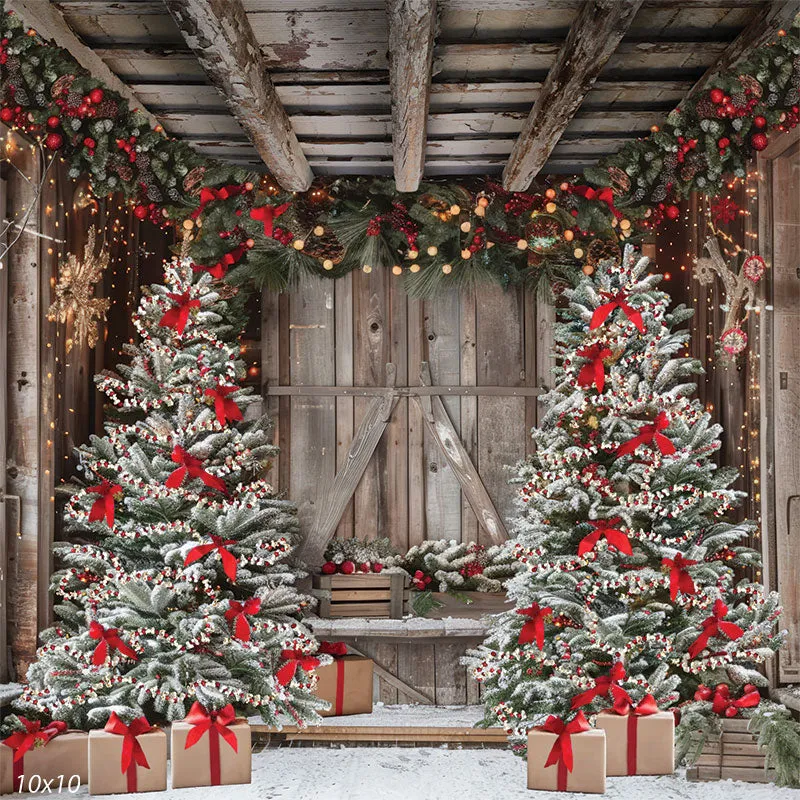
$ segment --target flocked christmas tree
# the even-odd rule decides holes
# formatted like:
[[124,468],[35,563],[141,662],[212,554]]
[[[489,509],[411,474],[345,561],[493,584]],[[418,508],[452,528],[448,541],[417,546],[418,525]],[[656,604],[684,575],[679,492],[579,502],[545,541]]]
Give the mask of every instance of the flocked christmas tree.
[[316,643],[299,619],[308,600],[295,589],[296,573],[287,561],[299,529],[293,504],[279,498],[261,475],[276,451],[270,441],[267,419],[242,419],[259,398],[240,384],[245,374],[233,321],[237,316],[208,274],[195,273],[189,261],[175,261],[166,268],[165,284],[146,290],[134,319],[141,343],[126,347],[131,363],[98,377],[98,385],[111,402],[115,420],[79,454],[87,483],[70,498],[64,517],[74,543],[59,545],[55,551],[63,567],[53,578],[58,622],[42,634],[43,645],[28,673],[28,685],[16,705],[25,716],[66,720],[71,727],[101,727],[112,710],[125,719],[145,713],[150,720],[183,718],[195,698],[212,710],[232,702],[238,710],[259,713],[267,722],[313,720],[323,704],[310,693]]
[[569,301],[555,330],[554,388],[543,398],[546,414],[534,435],[536,453],[518,467],[520,511],[509,547],[526,569],[508,584],[516,608],[497,617],[484,644],[469,657],[477,679],[483,683],[487,722],[501,721],[515,749],[524,753],[525,730],[555,715],[567,723],[581,711],[595,713],[629,697],[635,704],[651,693],[663,709],[682,702],[678,752],[697,751],[722,716],[758,716],[757,725],[784,781],[798,780],[800,761],[800,736],[785,710],[761,698],[757,687],[767,684],[758,667],[781,645],[782,634],[774,632],[780,612],[778,596],[742,576],[760,562],[757,552],[741,544],[753,533],[755,525],[725,521],[743,493],[729,489],[737,470],[718,467],[712,459],[719,447],[720,428],[692,395],[700,363],[681,356],[690,333],[678,327],[693,313],[682,306],[669,310],[669,297],[657,289],[659,276],[647,274],[647,259],[638,259],[629,247],[621,262],[610,260],[564,295]]

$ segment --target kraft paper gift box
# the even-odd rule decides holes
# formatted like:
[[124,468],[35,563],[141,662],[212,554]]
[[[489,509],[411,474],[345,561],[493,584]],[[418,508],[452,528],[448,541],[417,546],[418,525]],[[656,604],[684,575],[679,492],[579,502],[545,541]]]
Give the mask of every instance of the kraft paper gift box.
[[88,779],[88,733],[81,731],[68,730],[55,736],[45,743],[39,741],[25,752],[21,760],[14,762],[14,749],[6,744],[0,745],[0,794],[8,794],[20,791],[21,778],[23,791],[46,794],[50,792],[54,794],[74,792],[80,784],[85,784]]
[[[240,784],[251,783],[251,729],[246,720],[234,717],[232,706],[230,710],[230,721],[224,717],[225,709],[211,720],[198,723],[191,720],[199,704],[195,704],[185,720],[171,723],[172,788]],[[196,727],[197,730],[187,745],[187,738]],[[234,739],[236,743],[235,751],[227,739]],[[197,716],[206,715],[201,706]],[[220,727],[224,727],[228,733],[221,732]],[[221,719],[218,724],[214,725],[215,719]]]
[[609,710],[598,713],[596,720],[597,727],[607,731],[607,775],[612,776],[635,775],[657,775],[672,774],[674,770],[674,716],[669,710],[645,715],[638,715],[634,713],[622,715]]
[[535,728],[528,730],[528,748],[527,755],[528,777],[527,785],[529,789],[593,793],[601,794],[605,792],[606,778],[606,736],[604,730],[592,729],[570,735],[573,760],[572,771],[568,769],[563,757],[550,766],[544,767],[559,738],[557,734]]
[[127,736],[103,730],[92,730],[89,735],[89,772],[88,781],[90,794],[112,794],[134,792],[165,791],[167,782],[167,736],[163,730],[152,727],[149,731],[136,735],[135,740],[149,767],[145,767],[133,758],[127,770],[122,769],[123,749]]
[[314,692],[317,696],[331,703],[330,710],[318,712],[324,717],[372,713],[373,704],[373,660],[358,656],[342,656],[335,659],[333,663],[315,669],[319,681]]

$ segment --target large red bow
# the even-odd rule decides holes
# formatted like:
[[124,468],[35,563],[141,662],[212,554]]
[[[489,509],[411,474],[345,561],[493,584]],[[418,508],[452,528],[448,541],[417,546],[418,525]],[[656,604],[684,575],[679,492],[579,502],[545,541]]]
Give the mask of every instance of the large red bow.
[[712,616],[703,621],[702,626],[703,630],[687,651],[691,658],[695,658],[707,645],[710,638],[724,634],[729,640],[735,640],[741,637],[745,631],[737,625],[724,619],[728,612],[728,607],[721,599],[717,599],[713,605]]
[[585,387],[590,387],[593,383],[601,394],[604,390],[605,378],[604,359],[611,357],[613,354],[609,348],[600,343],[596,343],[591,345],[577,350],[576,355],[590,360],[580,370],[578,376],[578,384]]
[[723,714],[727,717],[733,717],[738,715],[739,709],[744,708],[752,708],[758,706],[761,698],[759,693],[755,686],[749,684],[744,687],[744,692],[741,697],[733,700],[730,696],[730,687],[726,684],[720,684],[715,689],[712,704],[712,711],[718,715]]
[[544,624],[546,617],[552,614],[552,607],[540,607],[536,602],[529,607],[522,609],[518,609],[516,613],[522,615],[529,617],[522,627],[518,640],[518,644],[525,644],[535,642],[541,651],[544,643]]
[[626,678],[624,666],[620,661],[614,663],[608,675],[596,677],[594,687],[576,696],[572,700],[571,708],[575,709],[590,703],[598,696],[607,696],[610,692],[616,704],[622,699],[632,702],[630,696],[618,683]]
[[340,658],[347,655],[347,646],[345,642],[332,642],[324,641],[320,643],[318,651],[319,654],[331,655],[335,658]]
[[197,209],[192,212],[190,216],[194,219],[200,216],[208,203],[219,200],[225,200],[241,194],[246,190],[246,186],[233,184],[221,187],[218,189],[207,187],[202,188],[200,194],[200,203]]
[[119,629],[115,628],[104,628],[99,622],[92,620],[89,626],[89,637],[99,641],[93,653],[92,662],[95,666],[99,666],[103,664],[111,651],[116,650],[123,655],[128,657],[134,660],[138,660],[136,653],[127,645],[123,642],[119,636]]
[[250,641],[251,633],[251,627],[246,616],[253,616],[259,612],[261,605],[261,599],[253,597],[246,600],[244,603],[234,600],[229,600],[229,608],[225,613],[225,618],[229,623],[233,623],[234,637],[242,641]]
[[86,488],[87,493],[93,493],[101,495],[94,502],[89,514],[89,521],[98,521],[105,518],[106,522],[109,527],[113,527],[114,524],[115,498],[122,493],[122,487],[117,484],[112,484],[108,479],[103,479],[99,485]]
[[143,715],[133,720],[129,725],[125,725],[113,710],[104,728],[106,732],[124,737],[122,748],[120,765],[122,774],[126,773],[133,764],[149,769],[149,765],[144,752],[137,738],[139,736],[149,732],[154,729]]
[[227,493],[226,483],[220,478],[212,475],[203,469],[201,460],[188,454],[181,446],[176,445],[171,455],[172,461],[180,465],[166,480],[166,486],[170,488],[177,488],[181,486],[187,475],[192,478],[199,478],[208,487]]
[[669,426],[669,418],[665,412],[661,410],[656,417],[653,423],[648,423],[641,426],[638,435],[618,448],[616,456],[620,457],[634,453],[639,446],[645,444],[657,446],[662,455],[670,455],[675,453],[676,449],[670,439],[660,432]]
[[[228,727],[236,720],[235,713],[232,703],[227,705],[218,711],[209,711],[196,700],[192,706],[184,721],[194,726],[187,735],[184,749],[188,749],[196,744],[206,732],[216,731],[232,748],[234,752],[238,752],[238,744],[235,733]],[[214,734],[210,733],[210,738]]]
[[230,551],[225,548],[229,545],[235,544],[235,540],[224,540],[219,536],[215,535],[211,535],[211,543],[204,544],[195,546],[188,552],[184,562],[184,566],[188,566],[201,558],[214,551],[218,552],[223,566],[223,570],[231,582],[235,582],[237,571],[237,559]]
[[277,206],[269,205],[251,209],[250,213],[250,217],[254,220],[263,222],[265,236],[269,238],[273,236],[273,231],[274,219],[283,214],[289,207],[290,203],[285,203]]
[[227,421],[239,421],[243,419],[242,412],[234,400],[227,396],[238,390],[239,386],[224,386],[220,385],[219,387],[206,389],[205,395],[213,398],[217,422],[224,427]]
[[679,591],[687,595],[692,595],[696,593],[696,589],[687,567],[697,564],[697,560],[685,559],[681,553],[676,553],[674,559],[662,558],[662,565],[668,567],[670,571],[670,598],[674,602]]
[[627,698],[621,696],[615,699],[613,706],[610,710],[619,715],[624,716],[628,715],[645,716],[658,713],[659,709],[656,701],[652,694],[647,693],[642,699],[638,705],[633,703],[632,699],[628,696]]
[[314,670],[320,663],[319,659],[304,652],[296,649],[294,650],[282,650],[281,656],[286,662],[280,667],[276,673],[276,678],[281,686],[286,686],[294,677],[299,666],[306,671]]
[[573,193],[580,195],[589,200],[594,200],[605,203],[614,216],[618,219],[622,218],[624,214],[615,208],[613,191],[610,187],[606,187],[598,191],[589,186],[581,185],[573,186]]
[[623,531],[616,527],[621,521],[621,517],[614,517],[607,520],[587,521],[595,529],[585,536],[579,544],[577,555],[581,556],[594,549],[601,536],[605,536],[609,545],[614,547],[619,551],[627,555],[633,555],[631,544],[627,536]]
[[194,264],[192,268],[194,272],[207,272],[213,277],[218,280],[222,280],[225,276],[229,267],[238,262],[242,257],[248,248],[244,244],[240,244],[232,250],[224,255],[216,264],[210,266]]
[[573,753],[571,739],[572,734],[584,732],[591,728],[582,711],[578,711],[574,719],[568,723],[551,714],[543,725],[538,727],[537,730],[553,733],[557,736],[545,763],[545,768],[556,764],[563,764],[567,771],[571,772],[573,768]]
[[179,334],[183,334],[189,318],[190,313],[193,308],[199,308],[201,304],[199,299],[191,299],[191,295],[189,290],[181,294],[171,293],[166,295],[176,304],[164,313],[159,322],[159,326],[164,327],[171,327]]
[[602,325],[615,309],[619,308],[641,333],[645,332],[643,320],[640,312],[633,309],[627,302],[627,295],[622,291],[612,294],[608,292],[601,291],[601,295],[607,298],[608,302],[599,306],[594,310],[590,325],[590,330],[594,330]]
[[31,721],[19,715],[18,720],[25,726],[25,731],[16,731],[2,741],[2,742],[14,751],[13,762],[18,762],[22,760],[26,752],[39,742],[46,744],[53,738],[67,730],[67,724],[62,721],[51,721],[43,729],[41,721]]

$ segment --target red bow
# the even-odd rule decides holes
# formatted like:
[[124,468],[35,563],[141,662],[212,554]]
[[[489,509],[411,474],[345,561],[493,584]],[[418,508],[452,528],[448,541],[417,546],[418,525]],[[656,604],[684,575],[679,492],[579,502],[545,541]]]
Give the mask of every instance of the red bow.
[[589,363],[585,364],[580,370],[578,376],[578,384],[585,387],[589,387],[594,383],[599,393],[603,393],[605,381],[604,359],[611,357],[614,353],[608,348],[598,342],[589,346],[577,350],[576,355],[589,359]]
[[100,666],[104,663],[112,650],[116,650],[123,655],[128,657],[134,660],[138,660],[136,653],[119,638],[119,629],[115,628],[104,628],[98,621],[91,621],[89,627],[89,637],[99,641],[93,653],[92,660],[93,665]]
[[589,186],[580,185],[573,187],[573,193],[582,196],[588,200],[594,200],[606,203],[613,215],[618,219],[622,218],[623,214],[614,207],[614,197],[613,190],[609,187],[603,188],[600,192]]
[[752,708],[758,706],[760,702],[760,694],[754,685],[749,684],[744,687],[744,692],[741,697],[734,700],[730,698],[730,687],[726,684],[721,684],[716,687],[712,702],[712,711],[718,715],[723,714],[727,717],[733,717],[738,715],[739,709],[744,708]]
[[674,602],[679,591],[687,595],[692,595],[696,593],[696,589],[691,577],[686,568],[699,563],[694,560],[684,558],[681,553],[676,553],[674,559],[662,558],[662,565],[667,566],[670,570],[670,598]]
[[170,488],[179,488],[188,474],[192,478],[200,478],[206,486],[227,493],[227,488],[225,483],[221,478],[213,476],[203,469],[201,460],[188,454],[181,446],[176,445],[171,455],[172,461],[180,465],[166,480],[166,486]]
[[614,294],[606,292],[601,292],[601,294],[608,299],[608,302],[598,307],[594,310],[590,325],[590,330],[593,330],[601,326],[616,308],[621,309],[629,320],[633,323],[641,333],[646,332],[642,318],[641,313],[633,309],[627,302],[627,296],[622,290]]
[[228,268],[240,260],[248,248],[243,244],[241,244],[224,255],[217,263],[211,266],[201,265],[194,264],[192,268],[194,272],[207,272],[213,277],[218,280],[222,280],[226,275]]
[[347,646],[345,642],[332,642],[324,641],[320,643],[318,651],[321,654],[330,655],[337,659],[347,655]]
[[103,730],[109,733],[124,736],[120,763],[122,774],[126,773],[131,766],[138,765],[150,769],[145,754],[137,737],[154,729],[143,715],[133,720],[129,725],[125,725],[117,716],[113,710]]
[[199,308],[201,304],[199,300],[190,298],[190,291],[188,290],[182,294],[172,293],[166,294],[175,304],[175,306],[166,311],[159,322],[159,327],[171,327],[179,334],[183,334],[189,318],[190,313],[193,308]]
[[223,426],[229,421],[239,421],[243,419],[242,412],[234,400],[228,398],[228,395],[239,390],[238,386],[220,386],[219,387],[206,389],[205,395],[213,398],[217,422]]
[[627,555],[633,554],[630,542],[626,534],[616,527],[621,521],[621,517],[614,517],[607,520],[587,521],[595,529],[584,537],[579,544],[577,555],[581,556],[593,550],[601,536],[605,536],[609,545],[613,546],[619,551]]
[[281,650],[281,657],[287,662],[280,667],[276,673],[276,678],[281,686],[286,686],[294,677],[299,666],[306,671],[314,670],[320,663],[319,659],[303,652],[304,651],[296,650]]
[[208,203],[218,200],[225,200],[241,194],[245,191],[245,186],[235,185],[222,186],[218,189],[206,187],[202,188],[200,194],[200,204],[190,215],[192,219],[196,219],[204,210]]
[[615,662],[607,676],[600,676],[596,678],[594,687],[574,697],[571,705],[573,709],[590,704],[597,696],[608,696],[610,691],[615,703],[625,700],[632,702],[627,692],[617,684],[626,678],[626,673],[622,662]]
[[571,722],[565,724],[563,720],[551,714],[545,723],[536,729],[556,734],[557,738],[553,745],[545,763],[545,768],[556,764],[563,764],[567,771],[571,772],[573,768],[573,755],[571,739],[572,734],[584,732],[591,728],[582,711],[579,711]]
[[712,616],[703,621],[701,633],[689,648],[688,652],[691,658],[695,658],[707,645],[710,638],[724,634],[729,640],[735,640],[741,637],[745,631],[737,625],[724,619],[728,612],[728,607],[721,599],[717,599],[713,605]]
[[544,622],[546,617],[552,614],[552,607],[541,607],[536,603],[529,607],[522,609],[518,609],[516,613],[522,615],[529,617],[522,627],[518,640],[518,644],[525,644],[535,642],[540,650],[543,650],[544,638]]
[[653,423],[648,423],[641,426],[638,435],[618,448],[616,456],[620,457],[634,453],[639,446],[645,444],[656,445],[660,451],[662,455],[670,455],[675,453],[676,449],[670,439],[660,432],[669,426],[669,419],[665,411],[660,411]]
[[251,633],[251,627],[246,616],[253,616],[259,612],[261,605],[261,599],[253,597],[248,599],[244,603],[234,600],[229,600],[229,608],[225,613],[225,618],[229,623],[233,622],[234,633],[234,637],[242,641],[250,641]]
[[89,514],[89,521],[97,521],[105,519],[109,528],[114,526],[115,497],[122,493],[122,487],[117,484],[113,484],[106,479],[103,479],[100,485],[86,488],[86,492],[99,494],[100,496],[93,504]]
[[47,743],[56,736],[67,731],[67,724],[62,721],[51,721],[43,729],[41,721],[31,721],[19,715],[18,720],[27,728],[24,732],[16,731],[2,741],[2,742],[14,751],[13,762],[18,762],[22,760],[26,752],[35,746],[37,742]]
[[214,551],[218,552],[222,562],[224,572],[227,575],[231,582],[235,582],[237,571],[237,558],[225,547],[235,543],[235,540],[224,540],[219,536],[215,535],[211,535],[211,543],[204,544],[195,546],[188,552],[184,562],[184,566],[188,566],[201,558]]
[[658,713],[659,709],[655,699],[652,695],[648,693],[642,699],[638,705],[635,705],[630,697],[625,698],[621,697],[616,698],[611,711],[622,716],[630,715],[645,716]]
[[188,749],[196,744],[206,732],[214,730],[231,746],[234,752],[238,752],[238,744],[235,734],[229,727],[235,720],[235,712],[232,704],[227,705],[218,711],[209,711],[196,700],[192,706],[184,721],[192,725],[192,730],[188,733],[184,749]]
[[277,206],[269,205],[251,209],[250,213],[250,217],[254,220],[263,222],[265,236],[271,238],[273,234],[273,229],[274,219],[283,214],[289,207],[290,203],[285,203]]

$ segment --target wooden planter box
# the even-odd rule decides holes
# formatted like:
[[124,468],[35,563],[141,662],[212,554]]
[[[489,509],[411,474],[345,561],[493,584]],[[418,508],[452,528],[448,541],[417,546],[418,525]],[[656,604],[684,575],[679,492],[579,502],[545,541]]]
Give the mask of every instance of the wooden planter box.
[[318,613],[320,617],[331,618],[354,618],[363,617],[401,619],[403,615],[403,591],[406,577],[402,574],[378,573],[346,575],[342,574],[326,575],[317,575],[313,577],[313,587],[319,600]]
[[[468,603],[447,593],[440,593],[434,592],[431,596],[442,606],[432,609],[425,617],[431,619],[444,619],[448,617],[461,618],[479,618],[488,614],[497,614],[509,609],[506,593],[464,592],[460,594],[473,602]],[[409,599],[409,613],[411,613]]]
[[765,752],[758,747],[756,737],[747,730],[748,720],[742,719],[723,719],[722,724],[722,733],[719,739],[707,741],[698,760],[686,773],[687,781],[714,781],[727,779],[765,783],[773,781],[775,776],[774,771],[765,769]]

